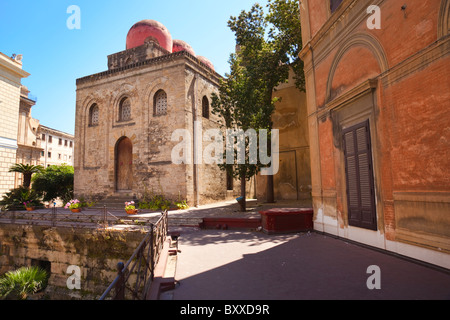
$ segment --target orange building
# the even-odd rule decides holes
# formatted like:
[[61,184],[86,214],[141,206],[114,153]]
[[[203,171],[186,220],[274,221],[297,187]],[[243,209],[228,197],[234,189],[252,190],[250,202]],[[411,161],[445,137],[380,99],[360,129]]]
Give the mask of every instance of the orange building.
[[307,103],[315,229],[324,232],[441,266],[450,268],[450,73],[449,0],[426,0],[420,1],[386,0],[300,0],[302,27],[303,49],[300,55],[305,64]]

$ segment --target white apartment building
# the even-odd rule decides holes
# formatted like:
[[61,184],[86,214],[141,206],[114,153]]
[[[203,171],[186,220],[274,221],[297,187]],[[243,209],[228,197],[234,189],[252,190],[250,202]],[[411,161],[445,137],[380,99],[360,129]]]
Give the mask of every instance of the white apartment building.
[[54,129],[41,125],[40,124],[38,131],[41,141],[41,151],[40,164],[45,168],[52,165],[58,165],[65,164],[73,166],[74,146],[74,136],[70,134]]
[[20,55],[9,57],[0,52],[0,197],[14,187],[15,183],[15,174],[9,171],[10,167],[16,163],[18,144],[19,111],[21,98],[21,80],[31,75],[22,69],[22,56]]
[[[33,118],[31,114],[32,112],[32,108],[37,100],[29,95],[29,90],[23,85],[21,89],[19,115],[17,139],[18,148],[16,152],[16,163],[35,165],[40,165],[41,143],[40,138],[38,134],[39,120]],[[23,175],[20,173],[15,173],[15,188],[19,187],[23,182]]]

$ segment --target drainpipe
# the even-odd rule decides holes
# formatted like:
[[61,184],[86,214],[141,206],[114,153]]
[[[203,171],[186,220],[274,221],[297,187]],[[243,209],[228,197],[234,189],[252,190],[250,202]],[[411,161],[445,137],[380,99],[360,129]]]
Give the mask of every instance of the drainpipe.
[[47,168],[47,164],[48,148],[48,142],[47,144],[48,138],[48,134],[46,131],[45,135],[45,139],[44,141],[45,145],[44,158],[44,168]]
[[198,138],[197,136],[198,132],[196,127],[197,113],[197,88],[198,74],[195,74],[194,79],[193,91],[192,96],[192,109],[193,121],[192,125],[193,131],[193,177],[194,199],[194,203],[195,207],[199,207],[199,200],[198,179],[198,173],[197,156],[198,158],[197,149],[197,142]]

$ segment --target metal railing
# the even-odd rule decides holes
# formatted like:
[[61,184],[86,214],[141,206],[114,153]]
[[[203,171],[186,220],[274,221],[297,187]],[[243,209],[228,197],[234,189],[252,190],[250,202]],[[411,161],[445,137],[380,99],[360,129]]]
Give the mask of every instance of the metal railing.
[[88,228],[97,228],[101,227],[105,228],[119,224],[128,225],[148,225],[155,221],[156,217],[150,218],[129,216],[125,216],[119,212],[111,212],[105,205],[103,208],[91,209],[84,209],[79,213],[72,213],[67,209],[56,207],[31,211],[9,211],[0,213],[0,223],[57,227]]
[[166,239],[168,228],[168,213],[166,210],[155,224],[151,224],[150,230],[143,240],[134,252],[126,264],[121,261],[118,265],[118,274],[114,281],[108,287],[99,300],[123,300],[127,299],[138,300],[146,300],[152,282],[154,278],[154,271]]

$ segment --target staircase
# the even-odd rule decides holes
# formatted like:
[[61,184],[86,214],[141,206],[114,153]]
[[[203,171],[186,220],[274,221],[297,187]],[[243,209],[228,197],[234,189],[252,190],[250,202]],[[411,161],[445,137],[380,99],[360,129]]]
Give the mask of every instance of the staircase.
[[138,200],[134,199],[132,195],[122,194],[116,194],[116,195],[109,197],[99,201],[95,204],[93,208],[100,209],[101,209],[105,206],[109,209],[124,209],[125,207],[125,202],[135,201],[137,205]]

